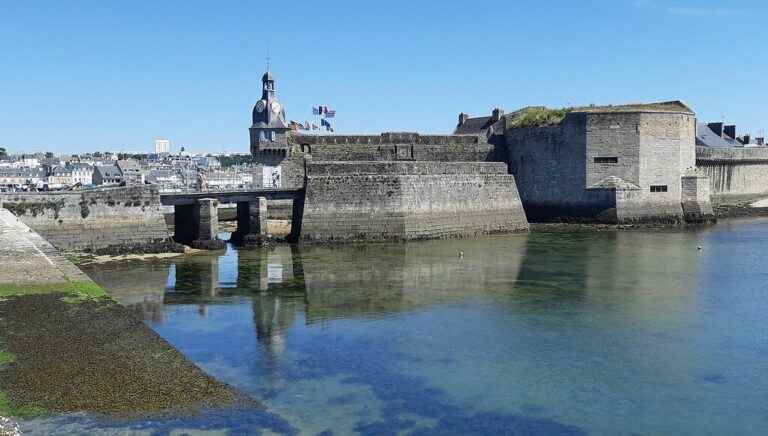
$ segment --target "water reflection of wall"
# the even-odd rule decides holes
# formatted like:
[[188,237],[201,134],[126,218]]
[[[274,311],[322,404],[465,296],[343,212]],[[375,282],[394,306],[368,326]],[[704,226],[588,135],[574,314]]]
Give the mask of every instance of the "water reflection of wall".
[[237,265],[238,275],[237,284],[238,288],[258,292],[275,291],[293,283],[297,266],[294,262],[294,252],[298,249],[294,246],[281,245],[269,250],[242,251],[238,253]]
[[392,313],[410,310],[430,304],[438,304],[512,288],[517,278],[517,273],[525,251],[527,234],[469,240],[428,241],[399,244],[379,244],[339,248],[317,247],[305,247],[301,252],[306,292],[308,323],[333,318],[356,316],[385,316]]
[[104,287],[119,302],[147,320],[158,322],[163,320],[162,309],[168,276],[168,266],[164,263],[141,262],[137,263],[130,262],[126,263],[110,263],[82,267],[92,279]]
[[635,304],[637,316],[646,316],[661,304],[687,304],[695,277],[698,254],[695,248],[697,234],[689,232],[607,232],[603,233],[510,235],[469,240],[428,241],[399,244],[376,244],[335,247],[282,245],[269,250],[237,251],[229,250],[222,255],[187,256],[157,263],[146,262],[139,265],[118,264],[88,271],[98,281],[107,283],[107,287],[120,301],[141,311],[147,319],[161,320],[164,300],[167,304],[196,302],[205,306],[220,294],[254,295],[254,320],[266,341],[275,327],[292,320],[296,310],[306,310],[308,322],[344,317],[381,316],[475,296],[494,296],[521,304],[536,304],[541,298],[569,300],[573,305],[620,301],[622,305]]
[[666,312],[670,305],[689,305],[693,296],[692,290],[695,286],[699,253],[697,249],[697,233],[677,231],[625,231],[621,232],[553,234],[532,234],[520,269],[519,280],[513,299],[516,304],[537,304],[541,302],[536,296],[552,300],[567,301],[575,307],[581,305],[600,305],[620,307],[622,314],[631,313],[635,316],[658,320],[657,313]]
[[[695,232],[672,231],[658,231],[656,232],[620,232],[613,234],[611,240],[600,239],[589,245],[589,251],[586,256],[585,272],[587,296],[592,299],[612,300],[621,299],[627,310],[637,320],[646,320],[650,322],[664,321],[659,317],[661,313],[679,315],[694,303],[700,253],[697,249],[698,236]],[[680,310],[672,311],[677,306]]]

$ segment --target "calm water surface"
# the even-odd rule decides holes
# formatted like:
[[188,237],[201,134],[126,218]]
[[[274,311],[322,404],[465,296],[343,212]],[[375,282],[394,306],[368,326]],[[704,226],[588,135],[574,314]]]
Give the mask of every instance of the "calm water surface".
[[768,417],[768,220],[729,221],[699,232],[675,231],[513,235],[470,240],[336,247],[279,247],[270,251],[238,251],[149,262],[114,263],[88,267],[86,272],[144,318],[147,324],[210,374],[264,401],[269,410],[210,411],[199,417],[127,422],[110,422],[80,415],[34,420],[23,424],[30,433],[147,434],[256,434],[259,428],[265,434],[524,434],[597,435],[766,434]]

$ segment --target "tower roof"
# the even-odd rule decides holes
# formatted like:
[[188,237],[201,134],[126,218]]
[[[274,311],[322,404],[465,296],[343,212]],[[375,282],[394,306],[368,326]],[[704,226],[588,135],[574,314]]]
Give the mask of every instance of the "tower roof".
[[262,82],[270,81],[274,81],[274,78],[270,70],[267,70],[262,77]]

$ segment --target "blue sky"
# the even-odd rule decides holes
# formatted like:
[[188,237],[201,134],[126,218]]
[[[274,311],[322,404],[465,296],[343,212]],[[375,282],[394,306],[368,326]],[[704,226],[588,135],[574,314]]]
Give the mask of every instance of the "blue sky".
[[498,105],[509,111],[525,105],[561,106],[680,99],[691,105],[702,121],[725,119],[738,125],[740,131],[755,135],[768,128],[766,105],[768,20],[768,1],[669,0],[520,1],[495,2],[396,0],[376,2],[341,0],[323,2],[195,1],[0,1],[0,144],[13,152],[48,150],[56,152],[111,150],[150,151],[156,137],[170,138],[174,150],[182,145],[197,152],[247,151],[251,108],[260,95],[260,82],[268,43],[279,94],[289,119],[309,120],[312,105],[325,104],[337,110],[337,131],[345,133],[377,133],[384,131],[451,132],[460,111],[482,116]]

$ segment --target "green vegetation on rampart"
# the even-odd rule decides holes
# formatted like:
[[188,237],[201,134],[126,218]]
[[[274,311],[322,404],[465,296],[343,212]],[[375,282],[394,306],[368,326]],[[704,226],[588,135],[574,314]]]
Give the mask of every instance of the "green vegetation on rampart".
[[76,302],[88,299],[108,298],[108,294],[100,286],[93,282],[89,281],[69,281],[58,283],[26,284],[0,284],[0,297],[5,297],[38,294],[61,293],[70,295],[64,300],[68,302]]
[[540,127],[556,125],[560,124],[565,118],[572,108],[568,108],[552,109],[544,107],[528,107],[512,114],[507,117],[506,128],[521,128]]

